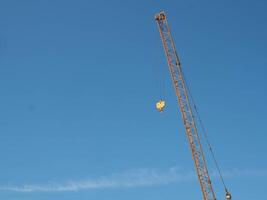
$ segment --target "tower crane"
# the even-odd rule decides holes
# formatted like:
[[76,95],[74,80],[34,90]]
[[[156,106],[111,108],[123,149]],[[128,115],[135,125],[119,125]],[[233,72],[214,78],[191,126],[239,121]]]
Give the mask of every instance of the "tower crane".
[[[185,81],[182,70],[180,61],[177,52],[175,48],[173,39],[171,35],[169,26],[167,22],[166,14],[162,10],[162,12],[156,14],[155,19],[157,24],[167,60],[171,77],[178,103],[181,113],[184,126],[185,126],[186,134],[190,147],[198,179],[200,184],[203,197],[203,200],[216,200],[215,194],[212,185],[210,177],[208,171],[197,128],[193,112],[190,101],[190,97],[188,94],[188,88]],[[231,199],[231,195],[225,187],[226,195],[226,199],[229,200]],[[164,101],[164,106],[160,107],[157,103],[157,107],[161,112],[165,105]],[[224,186],[225,186],[224,182],[221,175]],[[216,159],[215,161],[216,165],[217,165]],[[221,174],[219,170],[220,176]]]

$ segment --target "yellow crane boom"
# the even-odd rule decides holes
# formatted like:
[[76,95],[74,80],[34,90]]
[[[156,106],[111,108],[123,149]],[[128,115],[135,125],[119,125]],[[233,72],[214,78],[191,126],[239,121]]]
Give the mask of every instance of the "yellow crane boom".
[[193,158],[198,178],[201,188],[204,200],[216,200],[215,194],[213,190],[202,148],[195,121],[190,103],[189,97],[187,92],[187,88],[185,83],[181,67],[180,61],[175,48],[172,36],[171,37],[170,29],[168,25],[166,16],[164,12],[161,12],[157,14],[156,13],[155,18],[160,34],[164,49],[166,55],[170,73],[177,98],[186,132]]

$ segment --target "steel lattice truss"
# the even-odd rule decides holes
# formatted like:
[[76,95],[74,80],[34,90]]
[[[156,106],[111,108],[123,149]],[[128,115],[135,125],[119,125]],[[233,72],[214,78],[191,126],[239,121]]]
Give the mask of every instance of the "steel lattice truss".
[[188,95],[186,86],[182,72],[181,66],[174,44],[167,21],[165,13],[162,12],[154,16],[156,20],[158,26],[164,49],[167,59],[168,64],[176,94],[186,132],[187,138],[188,138],[192,154],[198,177],[201,187],[204,200],[216,200],[214,192],[212,187],[205,160],[195,122],[192,110],[190,104],[189,96]]

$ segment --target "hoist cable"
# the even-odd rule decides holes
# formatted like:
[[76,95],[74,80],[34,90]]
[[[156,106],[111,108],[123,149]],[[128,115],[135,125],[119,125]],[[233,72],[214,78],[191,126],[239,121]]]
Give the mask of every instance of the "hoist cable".
[[224,180],[218,163],[214,153],[210,142],[208,136],[206,129],[201,119],[200,115],[196,106],[195,101],[192,94],[189,86],[184,75],[183,71],[181,69],[181,72],[184,78],[185,85],[189,93],[189,96],[193,105],[193,107],[195,111],[196,115],[200,125],[203,132],[203,133],[205,140],[209,147],[209,151],[210,151],[214,162],[216,167],[219,174],[220,179],[223,185],[226,192],[228,192],[226,185]]

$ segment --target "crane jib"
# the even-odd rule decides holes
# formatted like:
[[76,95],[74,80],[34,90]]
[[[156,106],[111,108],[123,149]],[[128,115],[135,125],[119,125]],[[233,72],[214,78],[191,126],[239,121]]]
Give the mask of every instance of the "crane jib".
[[169,69],[177,98],[186,132],[194,162],[201,188],[204,200],[216,200],[216,198],[212,187],[211,182],[203,152],[196,126],[195,121],[191,107],[181,67],[179,58],[177,54],[167,21],[166,16],[164,12],[161,12],[155,15],[155,19],[158,26],[162,42],[167,59]]

